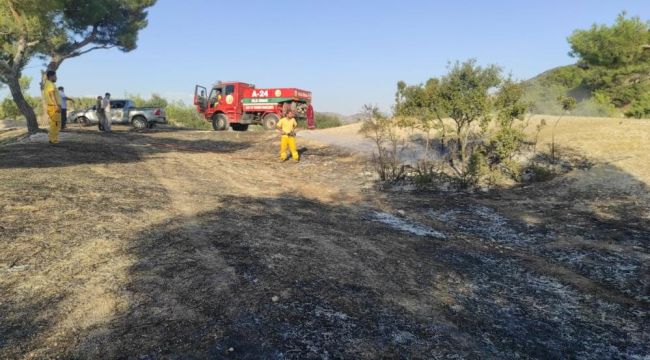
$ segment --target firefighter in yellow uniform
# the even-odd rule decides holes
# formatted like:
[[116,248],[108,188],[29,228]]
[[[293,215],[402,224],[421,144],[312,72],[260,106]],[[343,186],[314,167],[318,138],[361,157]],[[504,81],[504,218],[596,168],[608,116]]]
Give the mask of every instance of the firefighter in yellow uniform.
[[299,156],[296,145],[295,136],[296,136],[297,124],[296,120],[295,120],[293,111],[289,111],[287,115],[281,119],[279,121],[276,126],[281,133],[281,138],[280,157],[281,161],[286,160],[287,156],[287,146],[291,153],[292,159],[295,161],[299,161]]
[[60,95],[56,87],[55,83],[57,79],[55,71],[48,70],[46,74],[46,79],[44,85],[43,95],[46,101],[47,107],[47,113],[49,117],[49,144],[58,144],[58,137],[61,126],[61,104]]

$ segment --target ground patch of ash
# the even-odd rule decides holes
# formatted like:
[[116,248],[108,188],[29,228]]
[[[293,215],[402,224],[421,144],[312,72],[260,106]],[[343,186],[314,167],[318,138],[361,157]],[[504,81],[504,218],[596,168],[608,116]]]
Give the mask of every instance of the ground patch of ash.
[[520,247],[528,247],[545,243],[552,240],[552,234],[544,233],[537,231],[531,231],[521,224],[516,224],[506,218],[493,209],[483,205],[473,204],[465,206],[458,206],[452,209],[432,209],[428,211],[428,216],[432,219],[443,224],[447,227],[454,230],[455,233],[460,233],[466,236],[480,240],[498,243],[500,245]]
[[627,295],[639,301],[650,303],[650,271],[641,259],[635,258],[634,253],[625,253],[606,250],[570,248],[568,249],[554,249],[544,250],[544,254],[583,275],[615,288]]
[[452,281],[447,284],[457,305],[450,308],[448,316],[463,330],[482,340],[489,352],[501,358],[516,358],[520,356],[539,358],[569,358],[592,359],[613,358],[626,359],[643,358],[650,354],[650,347],[643,329],[647,328],[647,312],[632,311],[620,305],[602,301],[560,283],[556,280],[527,269],[518,259],[492,253],[473,251],[446,251],[436,256],[460,275],[461,281]]
[[234,349],[236,357],[243,358],[302,359],[374,358],[436,358],[458,355],[469,356],[478,352],[459,340],[459,332],[452,326],[427,319],[420,319],[398,307],[384,302],[376,291],[362,286],[315,278],[314,281],[299,281],[294,286],[295,291],[292,297],[269,303],[252,312],[243,312],[234,317],[223,339],[214,346],[214,353],[227,355],[228,349]]

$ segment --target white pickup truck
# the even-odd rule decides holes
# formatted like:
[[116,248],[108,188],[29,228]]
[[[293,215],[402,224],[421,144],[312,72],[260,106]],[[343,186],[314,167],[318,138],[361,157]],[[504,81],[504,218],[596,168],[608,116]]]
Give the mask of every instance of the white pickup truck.
[[[152,128],[157,124],[166,124],[167,120],[164,108],[158,107],[136,107],[132,100],[121,100],[111,100],[111,113],[110,115],[111,123],[122,124],[130,124],[137,129]],[[68,116],[69,122],[88,124],[98,124],[99,122],[95,106],[85,109],[71,112]]]

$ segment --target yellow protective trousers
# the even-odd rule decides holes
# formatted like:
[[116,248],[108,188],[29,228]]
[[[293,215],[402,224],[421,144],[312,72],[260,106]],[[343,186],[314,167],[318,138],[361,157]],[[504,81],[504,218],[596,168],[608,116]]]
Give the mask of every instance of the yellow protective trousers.
[[280,154],[280,159],[284,161],[287,157],[287,147],[289,148],[293,160],[298,161],[299,159],[299,155],[296,146],[295,136],[282,135],[281,139]]
[[59,111],[58,107],[52,106],[48,106],[47,112],[49,117],[49,130],[48,134],[50,143],[55,144],[59,142],[58,138],[61,127],[61,114]]

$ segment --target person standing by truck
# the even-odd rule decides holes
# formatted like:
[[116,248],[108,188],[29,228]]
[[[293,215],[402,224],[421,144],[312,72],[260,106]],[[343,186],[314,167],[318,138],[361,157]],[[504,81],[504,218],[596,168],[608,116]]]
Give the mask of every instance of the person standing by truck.
[[280,160],[284,162],[287,158],[287,147],[289,148],[292,158],[295,162],[299,161],[299,155],[297,149],[295,140],[297,128],[297,123],[294,116],[294,112],[290,110],[285,117],[279,120],[276,126],[281,134],[280,155]]
[[103,127],[105,132],[111,132],[111,125],[112,119],[111,114],[110,93],[107,92],[104,97],[101,104],[101,108],[103,111],[103,116],[104,122]]
[[64,87],[60,86],[62,87],[58,87],[58,89],[61,101],[61,130],[66,129],[67,119],[67,102],[69,101],[74,103],[74,99],[67,97],[64,91]]
[[307,107],[306,113],[307,123],[307,128],[311,130],[315,129],[316,127],[313,107],[311,103],[309,103]]
[[53,145],[58,144],[58,137],[61,126],[61,104],[59,95],[55,83],[57,79],[56,72],[52,70],[48,70],[46,73],[46,79],[44,83],[43,93],[47,106],[47,113],[50,120],[48,136],[49,138],[49,143]]

